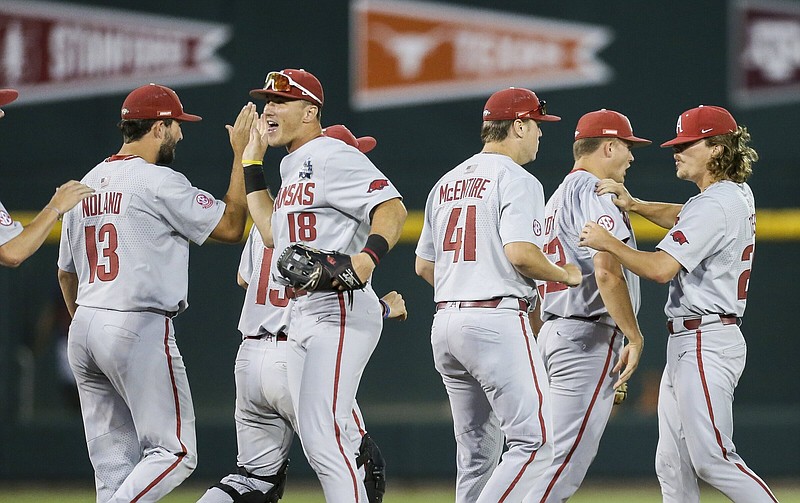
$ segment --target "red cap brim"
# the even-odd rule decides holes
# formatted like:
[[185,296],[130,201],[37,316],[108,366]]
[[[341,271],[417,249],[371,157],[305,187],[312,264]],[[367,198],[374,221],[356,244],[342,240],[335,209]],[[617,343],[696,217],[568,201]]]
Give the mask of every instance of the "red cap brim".
[[652,144],[652,141],[647,139],[641,138],[631,135],[631,136],[620,138],[626,141],[631,142],[635,144],[634,146],[646,146]]
[[690,143],[708,137],[706,136],[680,136],[673,139],[663,143],[659,146],[663,147],[667,147],[686,143]]
[[543,115],[541,116],[529,117],[537,121],[553,122],[562,120],[561,119],[561,117],[553,115]]
[[174,117],[172,118],[175,120],[184,121],[195,122],[203,120],[200,116],[183,112],[180,116]]
[[363,153],[367,153],[374,149],[377,143],[377,141],[374,137],[370,136],[365,136],[357,138],[358,150]]
[[283,92],[271,90],[259,89],[252,89],[249,93],[252,98],[257,99],[266,99],[266,96],[269,95],[280,96],[292,100],[304,100],[317,106],[321,106],[318,102],[307,96],[303,97],[299,97],[288,92]]
[[6,105],[16,100],[19,95],[18,91],[14,89],[0,89],[0,106]]

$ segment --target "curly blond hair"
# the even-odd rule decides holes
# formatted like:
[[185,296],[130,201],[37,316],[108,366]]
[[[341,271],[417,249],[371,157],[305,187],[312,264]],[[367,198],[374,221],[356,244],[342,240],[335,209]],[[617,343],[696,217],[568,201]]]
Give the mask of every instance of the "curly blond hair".
[[705,140],[707,146],[711,147],[718,145],[722,148],[720,153],[710,159],[708,168],[713,177],[718,180],[729,180],[739,183],[745,182],[752,174],[752,164],[756,162],[759,157],[756,151],[747,144],[752,140],[746,127],[738,126],[736,131],[727,134],[710,137]]

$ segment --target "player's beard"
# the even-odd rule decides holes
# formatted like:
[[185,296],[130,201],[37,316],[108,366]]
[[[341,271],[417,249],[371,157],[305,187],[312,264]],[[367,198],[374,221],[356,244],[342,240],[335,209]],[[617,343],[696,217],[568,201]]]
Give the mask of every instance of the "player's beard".
[[173,137],[170,132],[167,132],[164,140],[158,152],[155,164],[160,165],[169,166],[174,160],[177,141]]

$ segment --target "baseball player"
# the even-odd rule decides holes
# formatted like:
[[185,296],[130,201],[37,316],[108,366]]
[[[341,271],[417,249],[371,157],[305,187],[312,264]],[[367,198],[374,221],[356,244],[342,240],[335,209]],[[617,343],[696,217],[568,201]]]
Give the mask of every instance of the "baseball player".
[[[291,310],[290,302],[296,295],[292,288],[277,283],[270,273],[276,266],[277,255],[271,246],[271,233],[267,234],[268,244],[264,244],[260,232],[253,225],[241,257],[237,278],[239,285],[247,289],[239,326],[243,337],[236,361],[235,373],[237,392],[235,417],[238,443],[237,473],[228,475],[208,490],[198,502],[205,503],[226,503],[240,501],[266,503],[278,501],[284,490],[289,449],[296,429],[296,417],[289,392],[286,372],[288,328]],[[364,429],[364,420],[356,404],[346,431],[352,442],[359,446],[357,466],[364,466],[364,482],[370,502],[381,503],[385,481],[384,465],[380,459],[372,459],[377,446]],[[374,148],[376,141],[371,137],[356,138],[343,124],[324,128],[323,134],[341,140],[365,153]],[[404,319],[406,315],[405,301],[395,291],[381,298],[384,318]]]
[[[623,268],[611,254],[577,246],[584,221],[596,222],[634,249],[636,244],[627,213],[614,206],[611,194],[597,195],[594,190],[601,179],[611,179],[622,183],[633,158],[631,148],[652,143],[634,135],[628,118],[619,112],[604,109],[584,114],[577,123],[573,147],[574,166],[545,206],[545,255],[556,264],[577,263],[584,277],[578,288],[567,288],[561,283],[547,282],[539,286],[542,302],[541,312],[544,323],[537,340],[549,378],[555,457],[544,475],[537,479],[526,501],[537,502],[566,502],[577,490],[597,452],[601,436],[607,424],[615,398],[615,388],[620,388],[630,377],[638,365],[644,341],[636,319],[639,303],[639,278]],[[623,337],[629,340],[623,350]]]
[[[484,106],[481,136],[483,149],[444,175],[434,186],[427,199],[422,233],[416,251],[416,273],[433,286],[436,309],[431,334],[434,360],[449,396],[457,446],[456,502],[520,501],[553,458],[547,378],[527,315],[530,303],[536,300],[534,279],[560,282],[573,286],[580,282],[581,272],[574,264],[554,265],[541,252],[544,223],[544,200],[542,184],[521,166],[536,158],[541,134],[540,123],[561,119],[546,112],[546,103],[528,89],[510,88],[494,93]],[[500,460],[504,438],[508,449]]]
[[235,157],[229,185],[223,202],[190,184],[185,176],[165,166],[172,162],[183,122],[200,121],[200,117],[185,112],[176,93],[167,87],[151,84],[134,89],[123,102],[119,126],[125,142],[118,153],[100,162],[81,181],[97,191],[80,206],[64,215],[58,264],[61,289],[73,320],[69,332],[69,360],[77,381],[89,455],[94,469],[98,502],[156,502],[190,475],[196,465],[195,419],[185,367],[176,343],[172,318],[187,308],[188,255],[190,241],[201,244],[209,237],[232,244],[242,238],[247,213],[241,165],[242,156],[256,113],[253,103],[243,107],[234,126],[227,126]]
[[[350,256],[354,273],[366,286],[362,289],[345,292],[333,290],[309,292],[294,299],[288,337],[287,375],[293,404],[297,417],[297,429],[307,458],[317,474],[327,501],[339,503],[368,501],[352,455],[359,448],[345,433],[362,373],[378,341],[382,327],[381,304],[368,282],[373,270],[398,240],[406,215],[400,194],[383,174],[357,149],[321,134],[320,115],[325,98],[319,79],[305,70],[288,69],[268,73],[263,88],[251,91],[251,95],[267,100],[261,119],[266,123],[266,138],[270,147],[286,147],[288,153],[280,163],[282,185],[275,198],[271,226],[276,251],[282,251],[294,243],[304,242],[315,248],[343,253]],[[249,181],[248,202],[251,213],[266,209],[264,204],[250,206],[251,199],[266,194],[266,190],[258,190]]]
[[692,503],[700,501],[697,477],[701,478],[735,502],[759,503],[777,501],[765,482],[746,465],[734,446],[732,406],[734,391],[745,365],[746,345],[739,327],[745,309],[755,242],[755,206],[752,191],[746,182],[758,155],[749,145],[750,135],[745,127],[739,126],[727,110],[714,106],[701,106],[682,113],[678,118],[675,138],[661,145],[673,147],[677,178],[693,182],[701,191],[682,205],[647,202],[631,197],[622,184],[605,180],[598,188],[599,193],[616,193],[615,204],[627,211],[633,211],[669,230],[654,252],[637,251],[614,238],[605,228],[594,222],[587,223],[580,236],[580,245],[611,253],[625,267],[637,275],[662,283],[669,282],[669,293],[665,311],[668,321],[667,363],[661,381],[658,406],[659,438],[655,463],[664,502]]
[[[40,248],[58,219],[80,201],[90,196],[94,190],[73,180],[59,187],[49,202],[30,223],[24,229],[20,222],[13,220],[4,206],[0,202],[0,265],[8,267],[17,267]],[[13,89],[0,89],[0,106],[4,106],[14,101],[18,96],[18,92]],[[0,108],[0,118],[5,117],[5,112]]]

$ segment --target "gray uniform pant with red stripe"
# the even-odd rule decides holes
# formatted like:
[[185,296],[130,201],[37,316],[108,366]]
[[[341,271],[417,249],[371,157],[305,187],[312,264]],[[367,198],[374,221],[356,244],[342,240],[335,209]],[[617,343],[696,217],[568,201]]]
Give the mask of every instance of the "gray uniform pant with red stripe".
[[699,477],[723,493],[734,502],[745,503],[776,502],[777,500],[763,480],[750,469],[736,451],[733,441],[733,405],[734,391],[745,365],[746,343],[738,326],[717,324],[695,330],[678,332],[669,337],[667,347],[667,363],[661,381],[658,406],[659,436],[656,458],[656,469],[665,503],[695,503],[701,501],[697,478]]
[[579,488],[598,450],[600,440],[608,422],[613,405],[614,393],[613,385],[618,375],[611,372],[618,359],[623,337],[613,326],[587,320],[557,318],[545,322],[538,337],[538,343],[549,378],[555,455],[552,463],[541,477],[536,480],[533,489],[524,501],[532,503],[566,502]]
[[125,312],[79,307],[70,326],[68,342],[69,361],[77,382],[89,456],[94,469],[98,503],[111,502],[155,502],[162,498],[191,474],[197,463],[194,414],[190,390],[182,357],[177,348],[172,320],[162,315],[146,312]]
[[297,431],[307,458],[319,478],[327,503],[366,503],[367,494],[355,460],[359,447],[358,437],[347,433],[352,427],[355,398],[362,374],[379,340],[382,327],[382,311],[376,295],[369,285],[363,290],[352,291],[352,304],[347,293],[325,292],[312,293],[295,299],[289,331],[287,362],[288,383],[297,419]]
[[[550,422],[549,397],[547,378],[526,313],[516,309],[498,308],[469,308],[447,307],[434,315],[431,337],[435,365],[441,376],[449,397],[454,423],[457,468],[456,503],[520,502],[553,459]],[[501,457],[504,439],[508,449]]]
[[[236,401],[235,417],[238,452],[237,465],[256,477],[252,477],[239,473],[227,474],[220,482],[229,486],[241,494],[256,491],[267,493],[274,485],[261,478],[276,474],[288,457],[296,426],[296,419],[288,386],[287,365],[288,341],[277,341],[276,336],[266,336],[258,339],[244,338],[240,346],[235,363]],[[356,404],[346,431],[351,442],[359,446],[365,431],[361,413]],[[228,493],[217,487],[212,487],[199,499],[197,503],[229,503],[234,500]],[[363,472],[358,477],[363,480]]]

